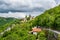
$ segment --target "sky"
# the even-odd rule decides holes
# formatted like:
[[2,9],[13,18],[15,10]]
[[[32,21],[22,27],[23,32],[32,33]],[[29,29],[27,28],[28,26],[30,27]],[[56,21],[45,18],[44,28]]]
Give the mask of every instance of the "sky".
[[11,17],[20,18],[24,18],[26,14],[27,15],[32,14],[30,15],[35,16],[39,15],[46,10],[54,7],[60,4],[60,0],[0,0],[0,17]]

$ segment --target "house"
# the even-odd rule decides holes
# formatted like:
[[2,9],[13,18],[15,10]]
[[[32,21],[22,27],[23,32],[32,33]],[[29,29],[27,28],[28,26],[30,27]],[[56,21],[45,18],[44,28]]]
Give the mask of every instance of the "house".
[[28,32],[33,34],[36,35],[37,35],[38,32],[41,32],[41,28],[37,27],[32,28],[32,31]]

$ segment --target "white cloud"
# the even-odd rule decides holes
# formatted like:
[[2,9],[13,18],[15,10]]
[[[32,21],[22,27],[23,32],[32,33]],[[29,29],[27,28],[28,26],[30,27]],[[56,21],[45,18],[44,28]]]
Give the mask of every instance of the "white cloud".
[[40,15],[42,13],[38,12],[10,12],[6,13],[0,13],[0,17],[9,17],[20,18],[24,18],[27,14],[27,16],[30,15],[35,17],[36,16]]
[[0,13],[0,17],[9,17],[20,18],[24,18],[26,14],[21,12],[16,12],[14,13],[11,12],[7,13]]

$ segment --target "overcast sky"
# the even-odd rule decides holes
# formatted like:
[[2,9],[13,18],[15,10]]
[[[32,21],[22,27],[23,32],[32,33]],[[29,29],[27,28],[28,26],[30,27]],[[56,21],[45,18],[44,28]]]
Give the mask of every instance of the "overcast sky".
[[3,17],[9,17],[22,18],[26,16],[24,15],[28,15],[31,14],[32,16],[36,16],[40,14],[42,12],[43,12],[48,9],[51,8],[55,7],[55,6],[60,4],[60,0],[0,0],[0,16]]

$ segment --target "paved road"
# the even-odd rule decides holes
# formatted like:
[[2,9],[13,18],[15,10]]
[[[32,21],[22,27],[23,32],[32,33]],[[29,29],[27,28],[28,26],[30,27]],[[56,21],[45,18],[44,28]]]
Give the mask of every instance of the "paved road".
[[60,32],[55,30],[49,29],[45,29],[47,30],[55,33],[60,34]]

